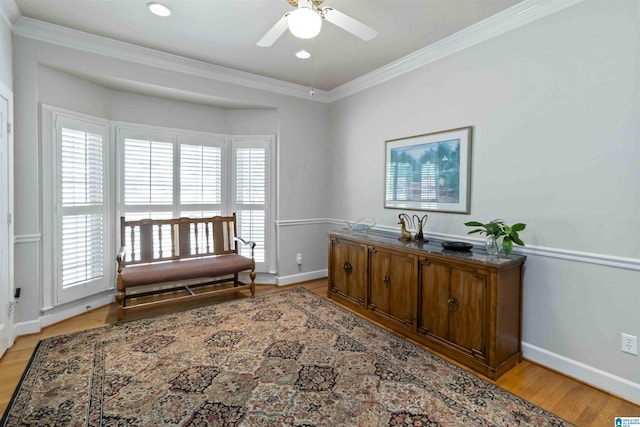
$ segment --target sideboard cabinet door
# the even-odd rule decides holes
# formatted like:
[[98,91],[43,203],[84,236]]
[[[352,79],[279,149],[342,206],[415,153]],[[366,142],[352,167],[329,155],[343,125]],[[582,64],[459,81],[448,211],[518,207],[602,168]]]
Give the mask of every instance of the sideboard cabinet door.
[[329,288],[330,294],[347,299],[347,300],[360,306],[364,306],[365,302],[365,297],[367,277],[367,249],[366,245],[351,241],[335,238],[330,239],[329,261],[330,267]]
[[402,327],[412,329],[415,310],[416,276],[417,256],[373,247],[369,248],[369,289],[368,308],[378,315],[391,321]]
[[449,307],[449,340],[469,351],[474,357],[485,361],[487,357],[487,330],[489,322],[487,307],[488,294],[487,289],[488,279],[486,275],[479,274],[475,271],[456,268],[452,268],[450,276],[449,297],[448,303]]
[[488,296],[487,285],[488,281],[487,275],[471,269],[466,269],[430,260],[423,260],[420,264],[421,283],[420,298],[420,315],[418,321],[418,331],[430,338],[439,342],[445,341],[448,345],[456,347],[470,356],[485,362],[487,355],[487,330],[489,318],[487,309]]

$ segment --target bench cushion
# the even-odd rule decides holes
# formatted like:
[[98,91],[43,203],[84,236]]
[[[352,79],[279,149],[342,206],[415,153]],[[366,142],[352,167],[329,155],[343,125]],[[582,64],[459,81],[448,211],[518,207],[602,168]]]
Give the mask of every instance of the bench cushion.
[[128,266],[123,269],[121,274],[124,287],[136,286],[210,277],[222,276],[237,273],[246,270],[250,270],[254,268],[254,261],[240,255],[231,254],[208,257],[203,257],[156,263],[148,264],[143,264]]

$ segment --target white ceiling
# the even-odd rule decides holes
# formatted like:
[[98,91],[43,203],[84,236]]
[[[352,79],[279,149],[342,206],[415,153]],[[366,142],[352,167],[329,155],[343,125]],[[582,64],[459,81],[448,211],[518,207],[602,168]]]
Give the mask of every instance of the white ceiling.
[[[146,7],[148,0],[14,0],[22,16],[201,61],[284,81],[329,91],[443,39],[521,2],[523,0],[326,0],[323,6],[330,6],[376,29],[379,33],[372,41],[365,42],[325,21],[319,36],[312,40],[297,39],[287,31],[271,48],[259,47],[255,44],[283,14],[294,9],[284,0],[160,0],[174,11],[169,18],[161,18],[151,14]],[[313,60],[298,60],[293,54],[303,48],[313,52]]]

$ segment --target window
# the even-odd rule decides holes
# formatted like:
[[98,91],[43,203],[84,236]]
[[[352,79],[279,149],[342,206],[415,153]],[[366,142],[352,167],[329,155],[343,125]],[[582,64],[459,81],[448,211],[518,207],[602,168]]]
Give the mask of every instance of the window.
[[58,115],[55,119],[55,206],[54,223],[55,245],[57,296],[56,301],[60,303],[86,296],[109,287],[105,251],[109,248],[107,236],[108,222],[106,195],[106,164],[107,128],[103,125]]
[[[44,105],[42,112],[43,146],[42,153],[44,159],[53,159],[42,163],[43,243],[43,269],[54,273],[43,277],[44,288],[41,309],[46,312],[61,304],[109,291],[115,286],[114,245],[119,246],[119,217],[123,215],[130,219],[216,216],[237,212],[239,236],[256,241],[256,271],[272,272],[271,257],[273,244],[268,224],[272,223],[271,210],[273,136],[231,136],[136,125],[113,124],[114,142],[109,139],[110,121]],[[241,253],[248,255],[248,250],[243,248]]]
[[[269,271],[269,236],[267,231],[268,205],[270,182],[270,143],[273,138],[252,136],[229,138],[222,135],[180,131],[175,133],[159,131],[155,128],[132,129],[123,127],[117,130],[121,163],[121,179],[119,215],[124,215],[129,219],[186,217],[202,217],[237,213],[238,236],[257,242],[254,252],[257,271]],[[240,244],[240,250],[243,255],[250,256],[250,248]]]
[[[266,203],[268,194],[267,187],[268,182],[267,165],[268,139],[258,138],[245,137],[233,139],[234,160],[234,209],[237,213],[238,223],[238,234],[244,238],[256,242],[255,255],[256,262],[264,262],[266,255],[266,219],[267,207]],[[250,256],[250,248],[241,245],[241,255]]]

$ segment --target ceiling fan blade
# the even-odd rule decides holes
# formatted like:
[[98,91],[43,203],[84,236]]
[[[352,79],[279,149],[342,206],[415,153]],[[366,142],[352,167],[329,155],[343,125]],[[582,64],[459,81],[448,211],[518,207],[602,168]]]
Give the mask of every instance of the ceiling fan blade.
[[372,39],[377,35],[377,31],[355,19],[347,15],[332,8],[328,7],[322,9],[322,15],[326,20],[339,27],[351,33],[365,41],[368,41]]
[[286,13],[257,43],[258,46],[264,47],[268,47],[272,45],[288,28],[287,18],[290,13]]

